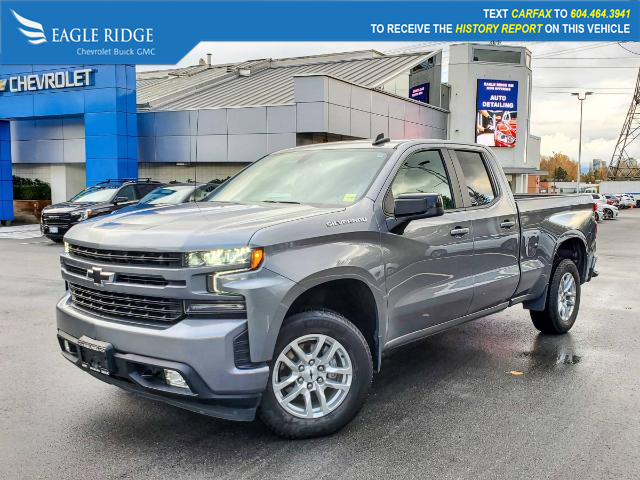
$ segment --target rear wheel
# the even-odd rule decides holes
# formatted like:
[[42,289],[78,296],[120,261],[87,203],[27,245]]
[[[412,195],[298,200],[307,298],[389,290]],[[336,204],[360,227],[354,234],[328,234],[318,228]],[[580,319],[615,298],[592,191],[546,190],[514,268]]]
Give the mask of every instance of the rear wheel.
[[541,311],[530,310],[530,313],[534,326],[543,333],[556,334],[562,334],[568,332],[575,322],[579,310],[580,298],[580,277],[576,265],[571,260],[563,259],[556,266],[549,287],[545,309]]
[[346,424],[358,413],[366,398],[371,384],[373,369],[370,350],[361,332],[345,318],[337,313],[325,311],[309,311],[292,316],[282,328],[271,367],[269,382],[258,413],[261,420],[276,434],[289,438],[307,438],[331,434]]

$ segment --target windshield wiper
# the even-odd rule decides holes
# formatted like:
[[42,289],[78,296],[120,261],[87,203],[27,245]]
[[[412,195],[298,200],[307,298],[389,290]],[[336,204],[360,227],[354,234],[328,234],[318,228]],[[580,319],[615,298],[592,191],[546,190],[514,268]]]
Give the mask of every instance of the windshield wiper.
[[293,201],[277,200],[263,200],[260,202],[265,203],[272,203],[291,204],[300,204],[300,202]]

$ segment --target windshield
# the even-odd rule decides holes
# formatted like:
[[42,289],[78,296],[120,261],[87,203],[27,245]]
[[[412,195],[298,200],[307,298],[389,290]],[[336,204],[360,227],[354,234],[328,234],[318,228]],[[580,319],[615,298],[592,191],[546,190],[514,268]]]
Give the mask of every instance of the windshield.
[[276,153],[261,159],[222,185],[208,197],[206,201],[239,202],[264,202],[314,204],[322,206],[345,206],[353,204],[364,196],[376,176],[390,154],[391,150],[385,149],[319,149]]
[[75,203],[93,203],[106,202],[110,201],[115,193],[119,187],[89,187],[76,195],[69,201]]
[[149,193],[140,200],[140,204],[158,205],[163,204],[178,204],[184,202],[190,193],[194,190],[194,186],[188,185],[181,185],[177,186],[172,186],[156,188]]

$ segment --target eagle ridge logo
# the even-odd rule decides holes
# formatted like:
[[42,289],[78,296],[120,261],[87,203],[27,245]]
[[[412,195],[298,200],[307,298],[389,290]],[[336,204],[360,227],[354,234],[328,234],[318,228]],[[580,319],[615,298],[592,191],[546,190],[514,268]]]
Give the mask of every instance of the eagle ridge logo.
[[28,38],[29,43],[36,45],[47,41],[42,25],[40,23],[29,20],[19,15],[12,9],[11,11],[20,24],[24,27],[31,30],[28,30],[18,27],[19,31]]

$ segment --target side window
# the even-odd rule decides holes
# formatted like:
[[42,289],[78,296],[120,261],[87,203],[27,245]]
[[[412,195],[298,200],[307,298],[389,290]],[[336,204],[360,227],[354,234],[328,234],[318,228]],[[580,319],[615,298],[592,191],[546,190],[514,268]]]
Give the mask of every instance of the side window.
[[123,187],[122,187],[117,194],[117,197],[125,197],[129,200],[127,201],[132,201],[136,199],[136,197],[133,185],[127,185]]
[[139,184],[134,188],[136,188],[138,196],[138,198],[142,198],[153,190],[159,187],[159,185],[157,184]]
[[485,164],[480,153],[472,151],[456,150],[455,152],[461,166],[466,181],[467,191],[471,206],[479,206],[491,203],[494,199],[496,194]]
[[443,199],[445,209],[450,209],[455,208],[455,202],[452,194],[451,183],[444,164],[440,151],[436,150],[426,150],[413,153],[408,157],[400,168],[391,186],[391,190],[393,197],[391,201],[399,195],[407,193],[436,193],[441,195]]

